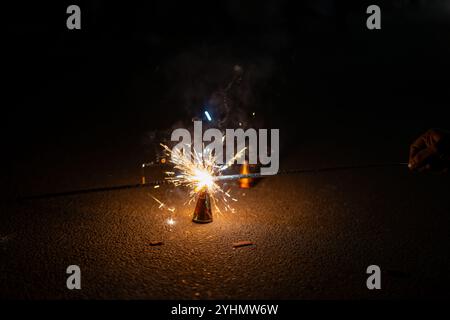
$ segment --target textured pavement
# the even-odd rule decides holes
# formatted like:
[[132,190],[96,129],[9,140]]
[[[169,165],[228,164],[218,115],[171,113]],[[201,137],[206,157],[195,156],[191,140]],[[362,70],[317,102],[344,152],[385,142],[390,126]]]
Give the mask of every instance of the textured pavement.
[[[232,204],[237,212],[220,214],[215,210],[213,224],[199,225],[191,222],[193,206],[183,206],[185,191],[166,187],[119,191],[3,204],[0,229],[0,297],[7,298],[57,299],[62,298],[121,299],[292,299],[413,298],[448,297],[450,261],[450,205],[448,176],[416,175],[409,173],[406,168],[383,168],[272,177],[259,181],[254,188],[246,190],[231,186],[239,201]],[[382,291],[369,291],[366,287],[366,268],[372,264],[380,265],[382,272]],[[80,265],[82,275],[82,290],[66,290],[66,267],[72,264]],[[174,215],[175,225],[169,226],[165,221],[169,216],[169,211],[160,210],[150,194],[176,208]],[[289,167],[303,162],[294,155],[284,162]],[[233,242],[252,241],[254,246],[233,248]],[[164,241],[162,246],[151,246],[151,241]],[[330,160],[316,161],[326,166]]]

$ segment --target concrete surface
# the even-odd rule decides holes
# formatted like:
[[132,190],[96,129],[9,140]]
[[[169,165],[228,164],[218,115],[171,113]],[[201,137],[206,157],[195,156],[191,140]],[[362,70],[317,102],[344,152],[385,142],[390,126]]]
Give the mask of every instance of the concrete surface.
[[[301,299],[418,298],[449,297],[448,287],[450,283],[450,205],[448,176],[416,175],[409,173],[406,168],[383,168],[273,177],[262,180],[252,189],[246,190],[231,186],[239,201],[233,204],[237,212],[220,214],[215,210],[213,224],[199,225],[191,222],[193,206],[182,206],[186,199],[184,191],[171,188],[129,190],[23,202],[10,201],[2,203],[0,231],[0,298],[57,299],[61,298],[124,299]],[[82,273],[82,291],[66,290],[66,267],[72,264],[80,265]],[[373,264],[380,265],[382,272],[382,291],[366,290],[366,268]],[[150,194],[175,207],[175,225],[170,226],[164,221],[170,216],[168,211],[160,210]],[[282,162],[288,167],[300,165],[309,158],[293,154]],[[243,240],[253,241],[256,245],[234,249],[232,243]],[[332,165],[328,158],[315,161],[316,165]],[[73,171],[65,171],[65,176],[74,178],[81,175]],[[150,246],[151,241],[164,241],[162,246]],[[129,181],[138,180],[137,176],[128,175]],[[310,148],[307,154],[320,156]],[[319,142],[315,150],[322,150]]]

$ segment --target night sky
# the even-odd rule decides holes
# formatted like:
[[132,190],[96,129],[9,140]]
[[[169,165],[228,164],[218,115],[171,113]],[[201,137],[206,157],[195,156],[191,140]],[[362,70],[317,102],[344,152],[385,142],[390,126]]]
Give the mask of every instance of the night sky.
[[196,1],[192,3],[172,1],[147,1],[143,4],[97,1],[79,2],[83,14],[82,30],[69,32],[65,25],[67,4],[19,3],[4,9],[8,20],[6,41],[7,95],[12,97],[4,106],[5,120],[4,129],[13,145],[51,145],[61,139],[77,138],[83,144],[102,136],[112,138],[134,134],[139,135],[154,128],[166,129],[175,123],[191,117],[213,91],[230,77],[232,65],[239,64],[255,71],[251,83],[254,102],[251,107],[263,110],[266,119],[273,119],[275,126],[295,127],[295,140],[311,130],[328,133],[345,128],[372,128],[375,134],[415,134],[430,126],[445,126],[440,115],[444,112],[448,96],[444,80],[448,66],[449,8],[445,11],[414,3],[394,6],[389,0],[383,8],[382,30],[370,32],[365,26],[365,3],[351,2],[341,8],[331,0],[311,1],[218,2]]

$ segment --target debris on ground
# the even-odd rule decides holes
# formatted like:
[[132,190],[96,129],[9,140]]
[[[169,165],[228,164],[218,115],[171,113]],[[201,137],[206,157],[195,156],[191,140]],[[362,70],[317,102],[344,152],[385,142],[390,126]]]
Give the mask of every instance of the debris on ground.
[[150,244],[150,246],[160,246],[164,244],[164,242],[162,241],[151,241]]
[[241,241],[233,243],[233,247],[236,248],[248,246],[251,246],[255,244],[254,242],[250,241]]

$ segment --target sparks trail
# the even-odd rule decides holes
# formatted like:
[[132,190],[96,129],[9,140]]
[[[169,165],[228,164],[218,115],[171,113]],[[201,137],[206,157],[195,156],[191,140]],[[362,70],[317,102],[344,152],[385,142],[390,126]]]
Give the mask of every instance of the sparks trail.
[[150,195],[159,205],[158,209],[166,209],[168,211],[173,212],[171,213],[175,212],[175,208],[173,207],[169,207],[164,203],[155,197],[151,195]]
[[[49,193],[29,196],[19,197],[18,200],[31,200],[44,199],[68,196],[102,192],[105,192],[128,189],[147,188],[172,183],[168,180],[161,180],[157,181],[151,181],[144,184],[134,184],[106,187],[75,190],[56,193]],[[408,166],[408,163],[391,162],[389,163],[380,163],[357,165],[352,165],[328,167],[317,168],[297,169],[282,170],[277,174],[273,176],[288,174],[297,174],[320,173],[345,170],[378,168],[395,167],[404,167]],[[253,173],[247,174],[224,175],[218,176],[213,179],[214,182],[237,180],[244,178],[266,178],[272,176],[262,175],[259,173]]]
[[174,171],[170,171],[166,172],[166,180],[177,187],[182,186],[189,188],[189,200],[185,203],[190,204],[196,199],[198,194],[205,191],[210,195],[212,204],[220,213],[219,202],[226,211],[234,211],[229,202],[238,200],[232,197],[229,190],[225,191],[221,186],[216,183],[222,175],[222,172],[230,167],[233,163],[244,155],[245,147],[241,150],[232,158],[224,164],[219,164],[217,158],[213,153],[214,150],[210,148],[203,148],[201,152],[194,149],[193,155],[185,154],[186,150],[191,150],[191,145],[187,144],[184,148],[171,149],[165,145],[161,144],[174,167]]

